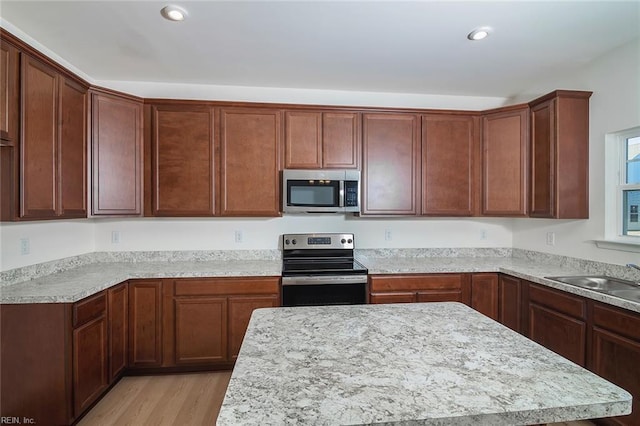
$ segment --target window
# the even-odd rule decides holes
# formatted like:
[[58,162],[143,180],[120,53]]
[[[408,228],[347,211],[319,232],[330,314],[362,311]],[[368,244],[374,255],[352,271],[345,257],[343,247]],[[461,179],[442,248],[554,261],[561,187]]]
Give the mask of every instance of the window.
[[605,240],[626,244],[640,246],[640,126],[630,129],[606,135],[606,142],[605,211]]

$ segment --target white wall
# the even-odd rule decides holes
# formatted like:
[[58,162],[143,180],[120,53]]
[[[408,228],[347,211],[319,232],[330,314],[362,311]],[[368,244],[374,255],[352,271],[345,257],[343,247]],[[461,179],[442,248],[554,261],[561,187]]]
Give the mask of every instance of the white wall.
[[[615,49],[587,66],[574,72],[541,81],[525,91],[513,101],[529,100],[558,88],[594,91],[590,101],[590,216],[589,220],[565,221],[542,219],[523,219],[514,221],[513,232],[514,247],[624,265],[629,262],[638,262],[640,254],[615,250],[601,249],[595,246],[593,240],[604,238],[605,223],[604,218],[604,170],[605,134],[640,125],[640,39]],[[556,232],[556,246],[546,245],[546,232]]]
[[[0,240],[1,244],[0,261],[0,267],[1,271],[62,258],[86,253],[94,251],[94,224],[87,219],[79,220],[57,221],[46,221],[15,223],[3,222],[0,226]],[[28,239],[30,254],[21,254],[21,239]]]
[[[151,218],[143,219],[95,220],[95,251],[187,250],[250,249],[277,249],[280,235],[286,233],[317,232],[350,232],[355,234],[358,248],[412,248],[453,247],[510,247],[512,243],[511,219],[480,219],[476,220],[419,218],[414,220],[400,219],[372,219],[341,215],[287,215],[281,218],[261,219],[162,219]],[[119,232],[120,242],[115,245],[112,241],[113,231]],[[235,231],[241,231],[242,242],[235,242]],[[385,230],[391,231],[391,240],[385,240]]]

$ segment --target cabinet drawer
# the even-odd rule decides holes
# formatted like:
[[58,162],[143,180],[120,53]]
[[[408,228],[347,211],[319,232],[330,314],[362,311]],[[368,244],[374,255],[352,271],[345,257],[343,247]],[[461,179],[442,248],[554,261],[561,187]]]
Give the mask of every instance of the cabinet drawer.
[[74,328],[82,325],[93,319],[104,315],[106,311],[106,292],[103,292],[78,302],[73,305],[73,326]]
[[532,302],[552,308],[558,311],[571,316],[582,319],[585,319],[586,315],[586,301],[578,296],[574,296],[563,292],[539,286],[535,284],[529,284],[529,297]]
[[593,319],[594,325],[603,328],[610,330],[629,338],[640,341],[640,314],[637,314],[597,303],[594,303],[593,308]]
[[255,277],[251,278],[237,277],[229,278],[193,279],[175,280],[175,296],[225,295],[260,294],[279,294],[280,277]]
[[427,275],[386,275],[372,276],[370,279],[371,292],[392,291],[408,291],[431,290],[458,290],[462,289],[465,278],[465,274],[431,274]]

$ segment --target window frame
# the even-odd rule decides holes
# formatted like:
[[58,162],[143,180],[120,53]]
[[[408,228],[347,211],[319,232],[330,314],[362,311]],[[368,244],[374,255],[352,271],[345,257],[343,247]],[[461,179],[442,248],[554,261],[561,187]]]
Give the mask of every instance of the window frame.
[[[640,252],[640,236],[624,235],[624,214],[626,214],[624,207],[624,191],[631,190],[640,190],[640,183],[626,184],[627,166],[627,140],[636,137],[640,137],[640,125],[629,129],[607,134],[605,139],[605,240],[597,245],[604,248],[613,248],[623,250]],[[605,243],[620,244],[616,247],[610,247]]]

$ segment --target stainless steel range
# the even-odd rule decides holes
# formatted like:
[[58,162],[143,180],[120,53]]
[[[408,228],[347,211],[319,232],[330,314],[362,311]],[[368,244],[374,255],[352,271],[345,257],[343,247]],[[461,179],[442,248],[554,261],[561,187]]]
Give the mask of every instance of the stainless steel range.
[[362,304],[366,303],[367,269],[354,259],[354,253],[355,243],[353,234],[317,233],[319,234],[286,234],[282,236],[283,252],[282,287],[283,306],[304,306]]

